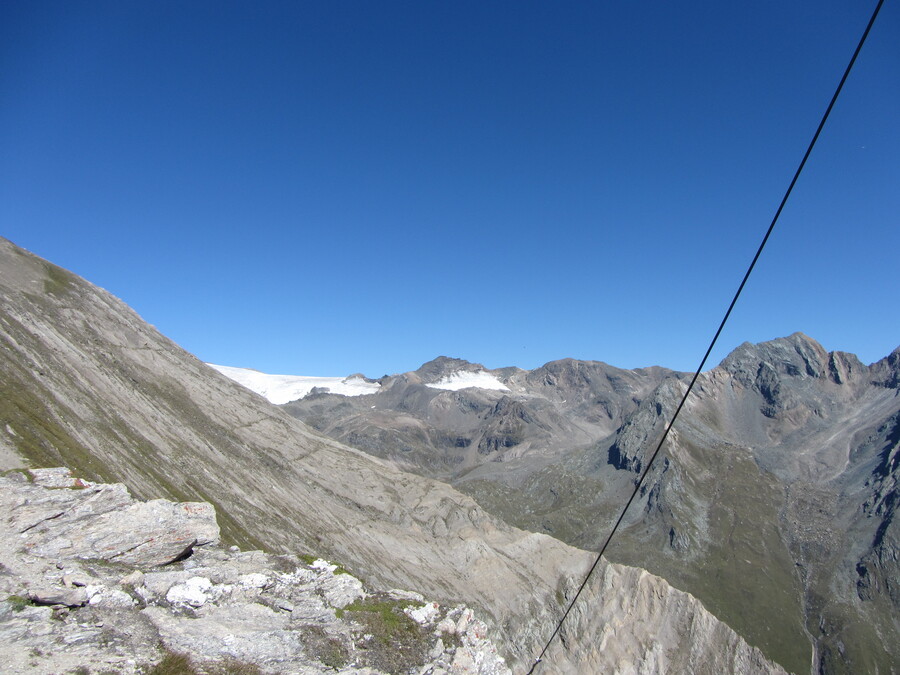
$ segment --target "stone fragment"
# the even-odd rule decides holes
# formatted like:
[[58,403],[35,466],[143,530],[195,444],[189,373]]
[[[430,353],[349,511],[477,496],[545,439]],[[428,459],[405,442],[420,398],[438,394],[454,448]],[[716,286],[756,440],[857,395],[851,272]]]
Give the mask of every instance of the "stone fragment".
[[103,585],[96,584],[84,587],[84,589],[88,599],[88,603],[94,605],[99,603],[101,599],[103,591],[105,590]]
[[416,592],[398,589],[392,589],[387,591],[387,595],[391,598],[396,600],[413,602],[418,603],[422,603],[426,600],[423,595]]
[[457,649],[451,665],[451,673],[473,673],[477,672],[476,665],[474,660],[467,650],[461,649]]
[[116,589],[104,589],[103,591],[91,597],[89,604],[92,606],[98,606],[113,608],[129,608],[136,604],[135,600],[126,592]]
[[471,609],[465,608],[462,612],[457,622],[456,627],[456,632],[461,634],[466,632],[470,621],[472,619],[473,613]]
[[358,599],[365,597],[365,593],[361,582],[354,577],[348,574],[341,574],[323,578],[320,581],[323,595],[330,606],[341,609],[349,605]]
[[65,586],[69,588],[74,587],[83,587],[88,585],[89,579],[83,575],[71,574],[64,574],[62,577],[62,581]]
[[98,484],[72,477],[70,469],[65,467],[56,467],[54,468],[43,468],[29,469],[28,472],[32,477],[34,484],[49,488],[69,488],[73,487],[80,488],[91,487]]
[[170,571],[145,573],[143,577],[143,586],[147,592],[153,595],[164,597],[172,586],[186,582],[190,578],[197,575],[188,571],[174,570]]
[[88,603],[88,595],[84,588],[64,589],[52,588],[50,589],[40,589],[29,591],[28,596],[33,603],[41,605],[60,605],[68,607],[81,607]]
[[446,617],[437,623],[436,632],[443,634],[453,635],[456,634],[456,623],[452,618]]
[[316,560],[309,566],[311,567],[321,573],[322,572],[333,573],[337,570],[337,565],[333,564],[326,560],[321,558]]
[[[187,554],[196,546],[218,541],[219,531],[212,505],[204,503],[176,503],[160,500],[135,502],[123,484],[90,485],[83,489],[48,489],[35,484],[17,485],[21,495],[14,498],[19,502],[10,514],[9,526],[22,535],[22,548],[30,554],[53,560],[78,558],[109,560],[146,568],[165,564]],[[68,473],[66,469],[42,469],[33,471],[48,472],[46,481],[58,482]]]
[[404,613],[412,619],[418,624],[422,626],[427,626],[433,624],[440,614],[439,605],[433,602],[420,607],[409,606],[403,609]]
[[144,573],[139,570],[135,570],[120,579],[119,583],[124,586],[136,587],[144,585],[143,584]]

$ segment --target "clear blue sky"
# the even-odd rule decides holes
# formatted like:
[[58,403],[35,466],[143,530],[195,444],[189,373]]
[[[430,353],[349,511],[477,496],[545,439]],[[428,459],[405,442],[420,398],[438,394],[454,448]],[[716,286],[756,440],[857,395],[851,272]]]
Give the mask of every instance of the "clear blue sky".
[[[53,2],[14,0],[0,5],[0,235],[105,287],[202,360],[278,373],[337,375],[360,371],[372,376],[409,370],[441,353],[499,366],[533,367],[569,355],[629,368],[656,364],[694,370],[787,185],[875,5],[875,1],[647,2]],[[900,3],[888,2],[710,366],[738,344],[804,331],[828,348],[855,352],[868,364],[900,345],[898,262],[900,239]]]

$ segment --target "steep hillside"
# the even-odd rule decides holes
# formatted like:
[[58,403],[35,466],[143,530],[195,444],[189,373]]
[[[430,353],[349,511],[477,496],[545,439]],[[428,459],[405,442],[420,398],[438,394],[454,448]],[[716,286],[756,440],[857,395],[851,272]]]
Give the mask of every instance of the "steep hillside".
[[[561,604],[587,566],[590,555],[548,537],[515,529],[485,513],[474,501],[442,483],[401,472],[389,464],[321,436],[267,401],[225,378],[166,339],[110,294],[0,239],[0,428],[4,465],[67,466],[89,479],[125,483],[136,497],[212,502],[225,540],[274,552],[321,554],[343,562],[372,586],[412,588],[440,601],[462,602],[479,608],[495,632],[512,667],[523,668],[561,612]],[[695,598],[636,568],[605,564],[587,592],[597,602],[580,606],[540,672],[633,672],[639,662],[650,664],[649,671],[780,672],[726,626],[710,615]],[[628,641],[610,638],[628,634]]]
[[[829,353],[808,337],[797,334],[765,344],[740,346],[716,368],[703,375],[622,534],[608,553],[613,559],[644,567],[694,594],[754,644],[791,669],[830,672],[892,672],[900,661],[899,548],[894,515],[897,501],[900,350],[870,367],[846,353]],[[439,391],[426,386],[448,368],[478,370],[480,366],[440,359],[414,373],[383,379],[381,392],[356,400],[324,394],[286,404],[285,409],[337,438],[426,475],[444,477],[510,523],[587,548],[599,546],[684,390],[684,376],[661,369],[623,371],[595,362],[559,361],[530,372],[513,369],[492,372],[508,389]]]

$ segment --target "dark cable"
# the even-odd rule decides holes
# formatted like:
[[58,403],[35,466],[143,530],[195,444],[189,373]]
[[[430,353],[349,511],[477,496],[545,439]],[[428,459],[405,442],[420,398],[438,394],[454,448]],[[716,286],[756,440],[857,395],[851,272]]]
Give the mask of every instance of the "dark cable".
[[883,4],[884,0],[879,1],[810,143],[758,248],[718,328],[676,409],[665,429],[656,448],[639,478],[632,493],[607,537],[578,590],[539,655],[526,675],[532,675],[535,669],[556,637],[599,563],[605,551],[624,518],[628,509],[634,500],[658,455],[719,337],[760,256],[803,169],[861,50]]

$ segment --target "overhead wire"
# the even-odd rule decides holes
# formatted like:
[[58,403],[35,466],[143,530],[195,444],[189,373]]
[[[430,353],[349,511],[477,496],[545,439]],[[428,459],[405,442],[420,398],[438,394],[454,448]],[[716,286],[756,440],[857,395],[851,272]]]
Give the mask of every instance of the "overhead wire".
[[704,355],[656,447],[639,478],[634,488],[577,591],[538,656],[532,664],[527,675],[533,675],[536,667],[540,664],[599,564],[612,539],[617,532],[629,508],[635,499],[661,450],[668,435],[686,402],[734,308],[755,266],[761,255],[818,139],[882,7],[884,0],[879,0],[837,87],[828,105],[800,163],[748,268]]

